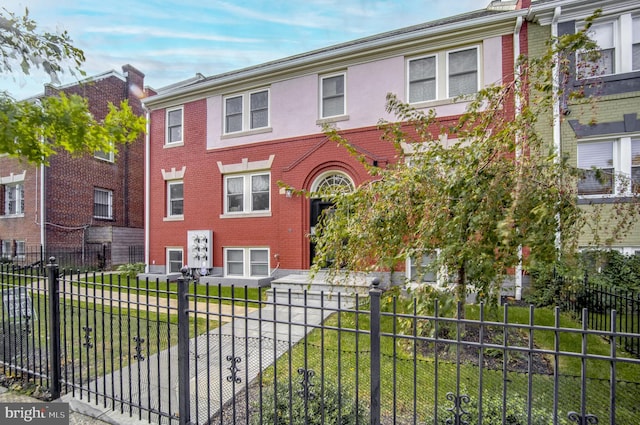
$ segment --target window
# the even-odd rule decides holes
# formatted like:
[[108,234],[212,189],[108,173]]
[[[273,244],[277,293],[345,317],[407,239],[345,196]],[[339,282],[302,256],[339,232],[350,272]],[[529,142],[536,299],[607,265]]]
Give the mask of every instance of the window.
[[407,270],[408,274],[407,278],[413,282],[424,283],[434,283],[438,281],[436,272],[430,269],[430,265],[435,261],[436,254],[423,254],[420,259],[414,258],[408,260]]
[[166,145],[179,144],[183,143],[183,109],[181,106],[180,108],[167,110],[167,114],[166,119],[167,123],[166,136]]
[[617,19],[597,22],[593,24],[589,30],[588,34],[598,45],[599,58],[595,58],[582,54],[578,56],[578,74],[584,77],[596,77],[624,73],[640,69],[640,17],[633,17],[629,14],[622,14]]
[[224,252],[225,262],[225,276],[250,277],[264,277],[269,275],[269,250],[265,248],[225,248]]
[[18,215],[24,213],[24,187],[22,183],[17,183],[15,184],[8,184],[4,186],[4,215]]
[[167,184],[167,216],[170,217],[183,216],[184,213],[183,208],[184,201],[183,188],[183,181],[168,181]]
[[342,115],[344,115],[346,110],[345,103],[345,77],[344,73],[339,75],[329,76],[321,78],[321,117],[324,118]]
[[582,142],[578,144],[578,168],[582,170],[582,177],[578,184],[578,194],[583,196],[592,195],[624,195],[629,193],[632,188],[635,192],[640,186],[640,137],[624,137],[617,139]]
[[2,240],[2,258],[7,259],[8,259],[12,258],[13,254],[13,245],[12,240]]
[[225,213],[242,213],[265,212],[270,210],[270,173],[262,173],[258,174],[238,175],[225,176]]
[[107,152],[108,151],[99,150],[94,152],[94,157],[108,162],[114,162],[114,151],[113,153],[114,144],[115,143],[111,142],[110,143],[111,150]]
[[25,257],[26,248],[25,241],[21,240],[17,240],[19,241],[16,241],[16,257],[19,259],[24,259]]
[[478,48],[469,49],[451,52],[448,53],[448,97],[452,98],[458,96],[477,92],[478,88]]
[[436,56],[430,56],[409,61],[409,103],[413,103],[437,99],[436,71],[437,63]]
[[269,90],[261,90],[259,91],[226,97],[224,100],[224,115],[225,119],[224,126],[224,133],[226,134],[269,127]]
[[113,219],[113,211],[112,207],[113,197],[113,192],[109,190],[94,188],[94,218]]
[[166,248],[167,258],[167,273],[180,273],[183,266],[183,248]]

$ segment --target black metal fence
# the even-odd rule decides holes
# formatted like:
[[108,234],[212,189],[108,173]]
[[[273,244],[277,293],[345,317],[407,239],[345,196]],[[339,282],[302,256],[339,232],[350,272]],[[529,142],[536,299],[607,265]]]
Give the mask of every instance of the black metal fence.
[[[616,311],[617,320],[614,327],[624,334],[640,334],[640,293],[636,291],[619,289],[603,285],[590,283],[585,276],[583,284],[580,288],[567,294],[564,298],[564,308],[575,315],[580,316],[583,308],[589,312],[586,319],[589,329],[608,330],[612,328],[611,317],[611,311]],[[618,343],[628,352],[640,357],[640,339],[622,336],[618,338]]]
[[[111,268],[111,244],[85,244],[85,247],[79,246],[74,247],[64,246],[50,246],[45,249],[42,245],[25,247],[24,251],[16,252],[7,255],[3,254],[2,261],[5,264],[26,269],[38,268],[44,271],[48,258],[55,257],[59,266],[64,269],[81,270],[92,270],[101,271]],[[134,251],[134,255],[138,255],[138,251]],[[144,262],[144,250],[142,256]]]
[[513,307],[491,310],[478,306],[459,306],[450,311],[443,305],[427,306],[387,295],[374,285],[365,296],[352,297],[304,292],[299,300],[291,290],[265,292],[261,289],[201,286],[182,278],[175,287],[166,282],[119,279],[115,274],[68,274],[50,264],[47,278],[22,271],[0,270],[3,344],[0,365],[7,373],[38,381],[55,399],[61,394],[152,423],[239,424],[307,423],[312,424],[545,424],[590,423],[633,424],[640,415],[640,360],[627,356],[618,344],[621,338],[638,339],[640,334],[618,329],[619,317],[616,311],[610,313],[609,330],[588,330],[588,312],[582,309],[581,324],[556,310]]

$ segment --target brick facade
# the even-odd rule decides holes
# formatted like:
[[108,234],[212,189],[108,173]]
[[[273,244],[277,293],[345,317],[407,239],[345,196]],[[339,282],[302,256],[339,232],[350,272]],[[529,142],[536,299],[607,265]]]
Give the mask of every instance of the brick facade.
[[[1,178],[11,172],[21,172],[26,169],[24,200],[24,217],[0,217],[0,240],[10,239],[24,241],[30,248],[43,244],[50,248],[62,247],[77,248],[86,243],[105,243],[118,244],[118,240],[92,240],[90,229],[98,227],[139,229],[133,233],[138,235],[136,245],[143,245],[144,207],[144,138],[142,134],[137,142],[124,146],[119,146],[113,162],[103,160],[88,154],[81,157],[74,157],[63,151],[50,157],[50,165],[43,168],[25,164],[11,158],[0,158]],[[143,114],[141,100],[145,75],[130,65],[124,65],[122,74],[111,71],[76,84],[62,87],[45,86],[44,96],[53,96],[61,92],[83,96],[87,99],[90,111],[97,120],[104,118],[108,112],[109,103],[119,106],[126,99],[136,114]],[[112,219],[94,218],[94,188],[112,191]],[[44,210],[41,204],[41,191],[44,191]]]

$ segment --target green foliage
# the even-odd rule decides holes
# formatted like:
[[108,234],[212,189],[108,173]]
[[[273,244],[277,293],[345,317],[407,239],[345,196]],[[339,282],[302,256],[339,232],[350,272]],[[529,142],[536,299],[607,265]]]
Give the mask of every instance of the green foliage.
[[[506,406],[504,406],[504,412],[505,420],[503,423],[503,400],[501,395],[491,395],[483,397],[482,406],[483,424],[528,425],[548,425],[553,424],[553,415],[542,407],[538,406],[533,406],[531,414],[531,422],[528,422],[527,399],[515,393],[508,393],[506,400]],[[463,414],[461,419],[470,425],[477,425],[479,422],[479,404],[477,399],[471,399],[468,405],[462,403],[462,408],[468,414]],[[439,406],[438,417],[438,424],[448,424],[447,420],[451,420],[453,413],[447,410],[447,406]],[[460,393],[467,393],[462,388]]]
[[139,274],[144,273],[146,265],[141,262],[133,263],[123,264],[117,267],[117,271],[121,273],[123,276],[128,277],[132,279],[136,278]]
[[[429,320],[415,320],[410,317],[403,317],[403,314],[420,317],[433,317],[436,313],[436,304],[438,317],[455,317],[457,312],[457,304],[453,295],[450,291],[427,284],[408,284],[404,290],[397,286],[386,291],[381,299],[383,311],[395,311],[399,316],[395,319],[401,333],[407,335],[413,335],[432,338],[436,336],[436,329],[433,322]],[[451,333],[454,327],[452,323],[439,322],[437,332],[439,337],[452,337]],[[398,343],[412,346],[412,341],[401,339]]]
[[586,272],[590,282],[622,290],[640,290],[640,256],[636,255],[625,255],[617,251],[609,250],[592,250],[583,252],[581,258],[582,269]]
[[[306,401],[295,387],[300,387],[300,383],[294,383],[291,395],[289,393],[289,386],[285,381],[279,384],[275,392],[273,386],[266,387],[263,391],[262,405],[253,405],[258,410],[262,412],[262,422],[259,414],[252,415],[251,424],[256,425],[261,423],[270,424],[280,423],[294,425],[338,424],[349,425],[358,423],[365,424],[369,422],[366,406],[361,402],[356,405],[356,398],[343,387],[339,392],[336,383],[326,381],[324,385],[323,394],[319,385],[314,385],[310,391],[315,394]],[[290,406],[289,401],[290,396],[292,401]]]
[[[521,261],[526,271],[556,262],[558,257],[569,259],[575,255],[580,233],[588,221],[595,241],[601,242],[600,234],[609,232],[612,238],[619,237],[629,230],[630,216],[637,214],[637,202],[629,202],[616,214],[594,216],[577,204],[577,183],[580,173],[565,157],[561,157],[544,137],[548,123],[538,122],[544,117],[550,117],[558,95],[569,96],[576,102],[592,102],[593,98],[583,97],[581,89],[566,79],[555,89],[553,72],[559,68],[564,76],[569,76],[569,58],[578,51],[595,47],[583,30],[577,33],[552,40],[547,53],[539,58],[520,58],[513,80],[481,89],[476,95],[465,98],[466,109],[457,122],[438,121],[433,110],[426,112],[414,109],[390,93],[387,98],[387,111],[396,117],[397,122],[381,122],[382,141],[394,145],[398,161],[383,168],[368,165],[366,158],[335,129],[326,128],[326,134],[358,159],[370,174],[372,181],[357,188],[353,193],[314,194],[334,201],[335,207],[319,223],[312,238],[316,245],[315,268],[330,266],[335,276],[346,271],[390,271],[402,269],[407,258],[416,258],[424,252],[437,252],[434,270],[445,270],[449,280],[455,283],[456,299],[463,302],[470,286],[486,301],[496,300],[497,288]],[[519,247],[527,247],[527,255],[519,256]],[[520,105],[518,113],[513,112],[513,104]]]
[[[76,95],[67,96],[62,93],[58,96],[43,97],[35,101],[17,101],[5,92],[0,92],[0,154],[6,154],[33,163],[48,164],[47,158],[61,149],[77,156],[87,153],[92,154],[97,151],[111,152],[116,150],[113,144],[132,143],[145,131],[145,119],[134,114],[126,101],[117,106],[110,104],[107,116],[101,121],[95,119],[90,113],[86,99]],[[0,12],[0,73],[15,73],[14,66],[17,62],[22,73],[28,75],[32,68],[41,68],[50,75],[53,82],[58,82],[58,74],[64,72],[64,64],[70,61],[69,71],[73,74],[83,74],[79,67],[84,61],[83,51],[74,47],[68,34],[39,33],[35,21],[29,18],[27,10],[22,18],[2,8]]]
[[49,75],[54,83],[59,83],[58,74],[64,71],[64,62],[70,62],[68,69],[72,74],[84,74],[79,68],[85,59],[83,51],[73,46],[71,38],[66,31],[59,34],[46,32],[42,33],[38,32],[36,22],[29,17],[29,11],[25,8],[25,13],[22,17],[3,8],[0,11],[0,71],[8,73],[16,72],[13,67],[17,65],[22,73],[28,75],[32,68],[41,69]]

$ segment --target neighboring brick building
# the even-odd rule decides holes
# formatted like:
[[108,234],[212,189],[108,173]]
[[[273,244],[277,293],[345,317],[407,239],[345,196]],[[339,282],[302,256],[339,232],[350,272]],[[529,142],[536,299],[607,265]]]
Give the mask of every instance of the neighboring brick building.
[[[8,157],[0,158],[1,209],[0,220],[0,234],[2,257],[23,260],[25,253],[44,247],[47,254],[74,249],[84,253],[90,248],[107,248],[102,251],[111,255],[103,260],[106,266],[127,263],[130,246],[142,246],[144,242],[144,135],[139,140],[129,145],[117,147],[117,155],[108,155],[101,152],[76,158],[65,152],[60,152],[50,157],[48,166],[36,166]],[[98,120],[104,118],[108,112],[108,103],[118,105],[126,99],[135,113],[143,115],[141,100],[144,88],[144,74],[129,65],[124,65],[122,73],[111,71],[89,78],[79,83],[60,87],[46,86],[44,96],[54,96],[60,92],[86,97],[92,114]]]
[[150,111],[150,132],[148,141],[146,247],[149,273],[175,273],[184,265],[203,267],[218,278],[208,278],[212,282],[228,281],[262,284],[273,278],[308,270],[314,254],[309,238],[320,212],[329,205],[320,200],[291,195],[277,184],[281,181],[298,189],[314,191],[318,186],[355,187],[370,179],[362,165],[323,134],[321,124],[334,123],[371,163],[383,167],[395,160],[392,145],[381,141],[377,125],[379,119],[394,119],[385,110],[386,95],[391,92],[420,109],[435,108],[442,120],[457,120],[467,103],[453,101],[458,95],[471,94],[483,87],[513,78],[514,58],[527,49],[526,5],[522,9],[522,2],[495,2],[486,9],[381,34],[241,70],[199,80],[195,83],[161,91],[143,102]]

